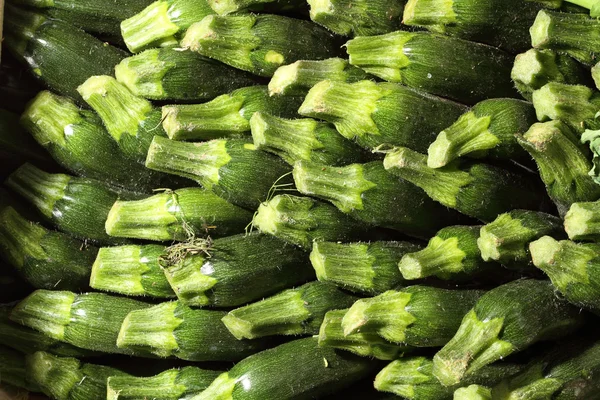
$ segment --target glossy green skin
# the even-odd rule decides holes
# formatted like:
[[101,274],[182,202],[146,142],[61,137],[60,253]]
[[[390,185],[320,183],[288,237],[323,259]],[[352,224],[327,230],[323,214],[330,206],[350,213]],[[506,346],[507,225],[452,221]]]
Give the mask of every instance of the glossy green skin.
[[377,367],[378,363],[366,358],[362,358],[328,348],[319,347],[316,338],[304,338],[262,352],[247,358],[232,368],[228,373],[229,377],[238,381],[235,385],[231,394],[231,399],[238,400],[291,399],[295,400],[316,398],[320,396],[334,392],[368,375],[373,369]]
[[[61,21],[48,19],[38,27],[28,25],[28,21],[22,23],[18,15],[13,14],[12,8],[7,8],[6,15],[6,30],[11,33],[7,34],[7,42],[8,49],[27,62],[39,78],[54,91],[81,101],[81,97],[75,89],[91,76],[98,75],[112,75],[114,66],[120,62],[127,54],[123,51],[104,43],[81,30]],[[21,29],[34,30],[33,36],[27,38],[27,44],[24,50],[11,45],[11,36],[16,36],[16,41],[25,39],[18,36]]]

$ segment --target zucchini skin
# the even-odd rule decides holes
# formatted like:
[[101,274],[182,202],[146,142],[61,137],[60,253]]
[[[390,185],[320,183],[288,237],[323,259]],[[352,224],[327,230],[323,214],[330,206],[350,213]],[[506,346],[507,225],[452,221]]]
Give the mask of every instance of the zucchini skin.
[[76,27],[62,21],[53,19],[28,11],[19,10],[11,6],[6,6],[6,46],[17,57],[29,65],[35,75],[53,90],[62,95],[69,96],[81,102],[82,100],[76,89],[91,76],[96,75],[112,74],[114,66],[126,56],[125,52],[99,40]]
[[5,385],[11,385],[17,387],[26,389],[32,392],[39,392],[40,388],[34,382],[30,382],[29,376],[26,371],[26,358],[25,354],[0,344],[0,384]]
[[379,364],[371,360],[342,353],[337,353],[332,349],[319,347],[316,338],[305,338],[281,345],[249,357],[237,364],[229,371],[220,376],[202,393],[192,398],[192,400],[212,400],[217,399],[242,400],[289,399],[291,400],[310,399],[330,393],[349,385],[357,380],[367,376]]

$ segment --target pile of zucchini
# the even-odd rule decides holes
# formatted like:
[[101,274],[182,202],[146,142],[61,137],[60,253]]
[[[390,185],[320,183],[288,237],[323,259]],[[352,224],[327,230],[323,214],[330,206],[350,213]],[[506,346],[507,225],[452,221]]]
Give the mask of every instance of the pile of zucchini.
[[37,392],[56,400],[285,400],[289,399],[540,400],[600,400],[600,116],[600,0],[206,0],[6,0],[0,92],[0,386],[20,399]]

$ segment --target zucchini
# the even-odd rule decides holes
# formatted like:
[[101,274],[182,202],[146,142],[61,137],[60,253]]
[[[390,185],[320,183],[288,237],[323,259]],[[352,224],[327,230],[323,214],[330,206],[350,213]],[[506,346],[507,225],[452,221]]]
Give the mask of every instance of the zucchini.
[[251,212],[229,203],[209,190],[191,187],[172,191],[168,190],[143,199],[130,201],[120,200],[113,203],[105,221],[106,233],[111,236],[163,241],[170,240],[178,240],[182,241],[197,236],[206,236],[217,237],[241,233],[252,219]]
[[600,311],[600,244],[594,243],[577,243],[567,240],[559,241],[549,236],[545,236],[535,241],[530,243],[529,247],[534,265],[548,275],[556,289],[571,303],[584,308]]
[[289,164],[293,165],[296,161],[303,160],[334,166],[350,164],[356,162],[367,161],[372,158],[368,153],[350,141],[341,136],[333,126],[308,118],[291,120],[282,118],[263,112],[255,112],[250,120],[250,126],[255,147],[262,150],[278,155]]
[[28,64],[34,74],[54,91],[61,95],[69,96],[81,101],[76,88],[91,76],[96,75],[111,74],[115,65],[119,63],[126,55],[124,51],[104,43],[80,29],[65,22],[49,18],[40,14],[7,5],[5,9],[5,43],[9,51],[17,58]]
[[79,290],[87,288],[92,264],[98,250],[97,248],[63,233],[49,230],[23,217],[13,207],[7,206],[0,209],[0,246],[2,258],[18,270],[20,275],[35,288],[73,290]]
[[254,339],[260,337],[276,335],[300,335],[317,334],[326,312],[330,310],[349,307],[355,301],[356,297],[345,293],[332,284],[317,282],[311,282],[297,288],[285,290],[275,295],[262,300],[230,311],[222,320],[229,332],[238,339]]
[[312,247],[310,259],[319,281],[332,283],[352,292],[376,295],[406,283],[399,270],[398,263],[404,254],[419,250],[422,246],[418,243],[400,241],[396,242],[373,241],[375,242],[342,243],[336,242],[315,242]]
[[450,290],[424,286],[410,286],[398,291],[390,290],[372,298],[360,299],[352,305],[342,319],[342,326],[344,334],[348,335],[359,332],[375,334],[390,342],[417,347],[436,347],[445,345],[454,335],[458,329],[464,316],[474,305],[483,292],[475,290]]
[[148,48],[170,45],[176,45],[179,38],[186,29],[195,22],[200,20],[206,16],[214,13],[206,0],[156,0],[138,13],[126,19],[121,22],[121,33],[127,47],[133,54]]
[[225,399],[238,400],[293,399],[313,398],[334,392],[368,375],[377,364],[368,359],[338,354],[332,349],[318,347],[317,338],[306,338],[297,340],[269,349],[247,358],[234,366],[231,370],[222,374],[203,392],[191,399],[194,400]]
[[409,352],[411,348],[405,345],[391,343],[383,339],[377,334],[369,332],[358,332],[347,334],[343,331],[342,323],[343,317],[347,313],[347,309],[329,311],[325,315],[319,331],[318,342],[320,347],[346,351],[362,357],[369,357],[381,360],[392,360],[403,356],[405,352]]
[[191,361],[236,361],[267,347],[268,342],[264,340],[238,340],[231,335],[220,319],[227,315],[225,311],[191,309],[179,301],[158,304],[149,308],[130,312],[123,321],[116,343],[122,351],[140,350],[162,357],[176,357],[180,359]]
[[576,202],[587,201],[594,201],[600,199],[600,188],[588,173],[592,166],[586,151],[579,142],[577,136],[565,123],[558,121],[534,124],[523,136],[518,136],[517,139],[523,148],[529,152],[537,164],[541,178],[546,186],[548,194],[556,205],[561,216],[565,215],[571,205]]
[[459,388],[454,391],[453,400],[492,400],[492,392],[491,388],[485,386],[473,384],[465,387]]
[[564,236],[561,219],[555,216],[541,212],[522,210],[513,210],[507,213],[501,214],[493,221],[481,227],[477,244],[483,261],[496,261],[509,268],[519,268],[531,264],[531,255],[529,251],[529,243],[546,235],[558,237]]
[[7,186],[23,197],[26,201],[32,205],[48,220],[61,230],[83,240],[90,239],[95,242],[104,243],[116,242],[105,231],[104,226],[110,210],[116,200],[121,196],[130,197],[135,195],[113,190],[102,182],[91,179],[76,177],[64,174],[51,174],[43,171],[28,163],[11,174],[5,182]]
[[299,114],[333,123],[341,135],[350,140],[354,140],[361,146],[371,150],[381,145],[393,145],[404,146],[424,152],[435,139],[436,134],[450,125],[467,110],[463,105],[394,83],[381,83],[366,80],[353,83],[322,81],[311,88],[299,110]]
[[530,279],[521,279],[503,285],[491,290],[480,297],[476,304],[465,316],[456,334],[434,357],[433,374],[445,387],[463,382],[469,376],[492,362],[502,359],[513,353],[522,351],[536,342],[559,339],[575,331],[580,327],[585,316],[579,309],[556,297],[554,287],[550,282]]
[[420,187],[433,199],[448,207],[455,209],[469,216],[485,221],[492,221],[501,213],[516,209],[527,209],[538,210],[545,196],[539,189],[538,183],[531,177],[524,173],[510,170],[489,164],[459,160],[445,167],[436,169],[429,168],[426,163],[426,156],[406,148],[397,148],[386,155],[384,162],[385,169],[394,174]]
[[307,197],[302,197],[287,195],[278,195],[260,205],[253,219],[253,225],[261,232],[266,233],[309,250],[314,241],[347,241],[367,236],[368,227],[340,211],[332,205]]
[[[564,229],[570,239],[580,241],[598,241],[600,238],[600,227],[597,222],[600,215],[600,202],[596,201],[597,202],[576,202],[571,205],[568,212],[564,215]],[[556,237],[550,233],[546,234]]]
[[310,7],[310,16],[311,20],[325,27],[338,35],[349,36],[361,35],[368,36],[381,34],[393,31],[401,28],[401,22],[404,5],[404,0],[360,0],[356,1],[346,0],[307,0]]
[[115,78],[129,89],[134,95],[145,98],[155,100],[186,101],[204,101],[212,99],[217,96],[245,86],[250,86],[257,83],[257,79],[251,75],[197,54],[197,53],[170,48],[162,48],[158,49],[150,49],[130,57],[126,58],[115,67]]
[[300,60],[290,64],[279,67],[274,73],[268,85],[269,93],[271,96],[278,95],[306,95],[310,88],[323,80],[337,81],[342,82],[351,83],[369,79],[369,75],[361,69],[355,66],[350,65],[348,60],[335,57],[323,60]]
[[296,96],[284,96],[270,97],[266,86],[254,86],[237,89],[228,94],[224,94],[206,103],[189,105],[171,105],[162,107],[163,127],[170,139],[177,140],[209,140],[224,137],[245,135],[251,131],[249,120],[255,112],[264,112],[284,117],[293,117],[297,115],[297,111],[302,102],[302,97]]
[[27,389],[29,391],[34,392],[38,392],[41,390],[35,382],[31,382],[26,369],[25,354],[0,344],[0,383],[3,388],[7,385],[11,385],[15,387]]
[[523,164],[530,162],[530,157],[517,142],[514,134],[523,134],[533,123],[537,122],[535,110],[531,103],[514,99],[489,99],[478,103],[451,125],[440,132],[434,142],[429,146],[427,163],[430,168],[437,168],[445,166],[459,157],[484,158],[499,160],[511,160]]
[[0,108],[4,109],[3,113],[6,111],[19,114],[24,110],[27,104],[33,98],[40,92],[41,88],[40,82],[27,72],[28,68],[20,63],[10,52],[6,51],[2,54],[2,62],[0,65]]
[[316,197],[330,201],[341,211],[368,225],[379,226],[396,230],[411,236],[422,238],[427,237],[441,227],[461,221],[461,216],[457,213],[447,209],[428,197],[425,192],[408,181],[398,178],[385,170],[382,161],[375,161],[364,164],[354,164],[343,167],[331,167],[306,161],[299,161],[294,164],[293,175],[296,187],[300,193]]
[[212,190],[232,204],[251,209],[255,209],[263,201],[267,198],[275,184],[285,185],[291,180],[289,176],[290,167],[281,159],[273,155],[257,150],[249,140],[241,139],[216,139],[208,142],[194,143],[179,142],[158,136],[155,136],[151,144],[146,161],[146,166],[151,169],[185,177],[196,181],[206,188]]
[[333,57],[339,54],[339,44],[335,37],[324,29],[311,22],[282,16],[263,14],[262,15],[208,16],[190,26],[180,44],[184,48],[217,60],[236,68],[264,77],[271,77],[278,67],[303,59],[313,59],[318,60]]
[[350,63],[359,67],[372,74],[390,82],[395,82],[426,91],[432,94],[452,99],[467,104],[473,104],[489,98],[516,98],[517,94],[510,80],[510,73],[513,62],[513,56],[495,47],[451,37],[424,32],[399,31],[377,36],[360,36],[349,41],[346,45]]
[[51,338],[68,343],[83,349],[112,353],[145,356],[149,354],[138,350],[124,349],[117,347],[117,338],[123,321],[129,312],[149,307],[150,305],[137,300],[98,293],[88,293],[78,294],[67,291],[36,290],[13,308],[10,317],[12,321],[34,329],[45,334]]
[[176,244],[168,249],[162,263],[166,277],[181,302],[190,306],[235,307],[267,296],[289,287],[314,279],[314,271],[310,266],[307,254],[294,246],[288,245],[273,236],[256,234],[247,235],[241,234],[209,242],[205,248],[197,248],[193,245]]

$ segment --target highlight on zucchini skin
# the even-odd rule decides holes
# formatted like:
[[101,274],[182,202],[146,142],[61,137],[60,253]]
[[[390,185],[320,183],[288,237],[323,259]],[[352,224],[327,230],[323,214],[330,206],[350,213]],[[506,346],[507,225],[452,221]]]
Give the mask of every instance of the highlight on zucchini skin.
[[412,347],[402,344],[391,343],[385,340],[375,333],[369,332],[358,332],[346,334],[342,326],[342,319],[349,309],[329,310],[325,315],[319,330],[318,339],[318,343],[320,347],[329,348],[351,353],[363,357],[368,357],[380,360],[393,360],[398,358],[411,351]]
[[513,60],[512,55],[494,47],[447,36],[424,32],[397,31],[377,36],[359,36],[347,42],[346,47],[350,63],[361,68],[365,71],[389,82],[400,83],[439,96],[470,105],[489,98],[516,98],[518,94],[513,87],[510,77]]
[[336,353],[333,349],[319,347],[315,337],[296,340],[261,352],[245,359],[220,376],[203,392],[191,399],[194,400],[210,400],[226,396],[233,400],[255,400],[271,398],[315,397],[335,392],[368,375],[376,368],[377,363],[365,358]]
[[529,247],[534,265],[548,275],[556,289],[571,303],[587,309],[600,310],[600,244],[594,243],[576,243],[569,240],[557,240],[549,236],[545,236],[530,243]]
[[98,249],[64,233],[49,230],[39,224],[25,218],[11,206],[0,207],[0,246],[2,258],[16,269],[23,278],[35,288],[42,289],[69,290],[82,290],[87,288],[92,265]]
[[151,169],[188,178],[194,180],[231,203],[235,205],[253,210],[263,201],[267,199],[273,188],[274,184],[286,185],[292,180],[289,176],[290,168],[285,162],[278,157],[268,153],[256,150],[251,141],[244,139],[217,139],[207,142],[191,143],[179,142],[158,136],[155,136],[151,144],[146,161],[146,166]]
[[84,349],[106,353],[135,355],[144,357],[150,354],[142,351],[117,348],[117,338],[123,321],[129,312],[149,307],[149,304],[133,299],[92,292],[80,294],[67,291],[43,290],[36,290],[14,307],[10,315],[10,320],[43,333],[52,338],[75,346]]
[[227,329],[221,320],[227,313],[225,311],[193,309],[178,301],[161,303],[145,309],[132,310],[124,319],[115,343],[122,352],[140,351],[160,357],[173,357],[190,361],[237,361],[268,347],[269,343],[266,339],[248,340],[237,340]]
[[205,248],[191,244],[175,245],[167,249],[167,254],[161,262],[166,277],[181,302],[190,306],[201,307],[236,307],[276,293],[281,290],[310,281],[314,279],[314,271],[311,267],[306,253],[294,246],[290,245],[272,236],[254,233],[247,235],[241,234],[215,240],[208,243]]
[[335,206],[312,198],[287,195],[278,195],[260,205],[253,219],[253,226],[263,233],[272,235],[285,241],[299,246],[305,249],[310,249],[314,241],[348,241],[360,239],[366,236],[368,226],[339,211]]
[[43,216],[61,230],[83,240],[90,239],[95,242],[106,243],[115,242],[108,235],[104,228],[105,222],[111,208],[120,196],[128,197],[127,193],[114,191],[102,182],[91,179],[76,177],[64,174],[51,174],[37,168],[28,162],[11,174],[5,182],[6,185],[17,193],[40,212]]
[[222,320],[230,332],[238,339],[254,339],[260,337],[276,335],[300,335],[317,334],[325,314],[329,310],[349,307],[358,297],[345,293],[332,284],[315,281],[303,285],[293,289],[288,289],[264,299],[230,311]]
[[106,400],[136,400],[142,398],[159,398],[165,400],[178,400],[184,398],[188,398],[206,389],[215,378],[222,373],[222,371],[198,368],[193,366],[185,366],[187,367],[168,369],[154,376],[147,377],[127,376],[109,376],[106,385]]
[[521,279],[500,286],[482,295],[473,308],[465,316],[456,334],[434,357],[433,373],[442,384],[449,386],[459,383],[483,367],[516,352],[522,351],[536,342],[559,339],[575,331],[581,326],[585,316],[579,309],[556,297],[554,287],[551,282],[531,279]]
[[357,300],[348,310],[341,321],[344,334],[363,333],[375,334],[390,342],[417,347],[436,347],[445,345],[456,333],[463,317],[473,306],[483,292],[475,290],[450,290],[418,285],[404,288],[400,290],[391,290],[371,298]]
[[404,146],[420,151],[425,152],[430,144],[435,140],[437,133],[455,122],[467,109],[464,105],[395,83],[377,82],[366,80],[350,83],[326,80],[318,83],[311,88],[298,111],[299,115],[327,121],[333,124],[341,135],[367,149],[372,150],[382,145],[387,146],[391,145]]
[[168,190],[158,194],[137,200],[118,200],[112,204],[105,221],[105,232],[112,237],[119,237],[161,241],[174,240],[184,241],[194,237],[219,237],[241,233],[253,217],[251,212],[230,203],[207,189],[190,187],[179,189],[174,191]]
[[5,23],[5,38],[4,42],[8,49],[15,57],[28,65],[34,74],[54,91],[61,95],[68,96],[82,102],[76,88],[92,75],[111,74],[114,67],[126,56],[126,52],[107,44],[78,28],[62,21],[49,18],[41,14],[7,5],[5,9],[6,14]]
[[126,86],[134,95],[153,100],[176,101],[206,101],[236,89],[257,84],[259,79],[251,75],[195,53],[171,48],[147,49],[138,54],[125,58],[115,66],[115,76],[118,81]]
[[312,21],[325,27],[338,35],[347,36],[368,36],[381,34],[397,30],[401,27],[401,22],[404,6],[404,2],[400,0],[361,0],[357,1],[341,0],[328,0],[324,1],[314,0],[307,0],[310,7],[310,17]]
[[320,60],[334,57],[340,54],[338,41],[335,36],[323,28],[309,21],[269,14],[249,15],[218,16],[210,15],[190,26],[180,43],[181,47],[222,62],[236,68],[264,77],[271,77],[280,66],[304,59]]
[[515,209],[528,209],[537,210],[546,198],[538,183],[524,173],[485,163],[462,160],[458,160],[442,168],[433,169],[427,166],[427,156],[403,147],[398,147],[386,154],[384,161],[384,166],[389,172],[418,186],[422,189],[433,199],[468,216],[478,219],[485,222],[494,220],[499,214]]
[[398,263],[404,254],[417,251],[423,247],[420,243],[397,241],[388,242],[380,241],[367,242],[342,243],[336,242],[313,242],[310,259],[318,280],[322,282],[330,282],[346,290],[361,294],[376,295],[396,287],[407,283],[402,276],[398,267]]
[[294,164],[293,173],[295,185],[300,193],[330,201],[341,211],[368,225],[379,226],[396,230],[411,236],[422,238],[426,237],[442,226],[460,222],[463,217],[458,213],[449,210],[427,196],[425,192],[408,181],[401,179],[386,171],[381,161],[375,161],[363,164],[353,164],[342,167],[333,167],[306,161],[299,161]]

